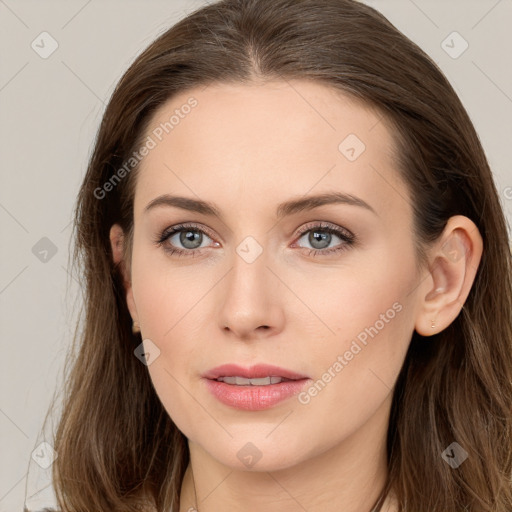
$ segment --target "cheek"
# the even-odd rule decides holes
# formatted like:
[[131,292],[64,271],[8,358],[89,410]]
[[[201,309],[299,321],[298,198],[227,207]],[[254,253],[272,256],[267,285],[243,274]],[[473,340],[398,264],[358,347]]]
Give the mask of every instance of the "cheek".
[[215,275],[211,272],[198,272],[197,265],[192,263],[193,258],[189,257],[191,264],[187,266],[179,266],[165,255],[162,249],[150,249],[134,251],[132,271],[134,299],[141,324],[144,328],[144,336],[152,339],[164,341],[173,338],[175,332],[185,328],[192,334],[198,323],[189,321],[201,306],[201,302],[208,291],[212,289],[215,283]]
[[200,273],[194,270],[194,265],[177,269],[164,258],[154,252],[134,252],[132,267],[133,292],[144,340],[152,340],[148,347],[158,347],[158,355],[147,368],[157,395],[172,419],[184,434],[194,439],[194,433],[189,428],[198,425],[198,418],[204,416],[204,411],[191,396],[190,382],[197,377],[198,350],[205,345],[205,333],[201,330],[204,314],[204,307],[208,300],[207,292],[213,289],[216,279],[212,272]]
[[[375,326],[379,332],[388,332],[402,324],[407,318],[411,320],[412,311],[405,312],[408,305],[412,303],[415,278],[415,266],[410,257],[396,258],[392,251],[384,252],[368,257],[364,255],[353,265],[316,273],[314,279],[310,277],[301,277],[295,282],[301,285],[294,288],[298,295],[302,296],[315,317],[323,322],[324,326],[316,330],[327,343],[332,342],[334,346],[343,347],[343,340],[350,340],[360,335],[360,340],[364,343],[366,329]],[[318,335],[310,334],[318,340]]]
[[[375,265],[364,261],[359,268],[340,272],[339,278],[333,278],[334,274],[315,282],[315,293],[309,294],[309,305],[330,329],[321,327],[322,336],[315,336],[312,329],[306,339],[315,340],[308,346],[308,353],[314,354],[315,379],[311,387],[307,388],[299,401],[310,410],[309,418],[317,418],[317,414],[326,414],[325,426],[335,437],[338,427],[343,424],[352,429],[365,422],[382,404],[391,392],[404,360],[414,328],[414,307],[412,291],[416,273],[413,256],[398,258],[391,251],[375,259]],[[317,420],[312,420],[312,429]]]

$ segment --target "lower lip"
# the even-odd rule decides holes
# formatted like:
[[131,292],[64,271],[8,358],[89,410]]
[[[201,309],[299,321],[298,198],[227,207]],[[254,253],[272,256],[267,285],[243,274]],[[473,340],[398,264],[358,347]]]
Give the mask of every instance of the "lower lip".
[[209,379],[205,379],[208,389],[218,400],[226,405],[243,410],[255,411],[267,409],[297,394],[302,390],[309,379],[303,379],[284,382],[262,386],[240,386],[228,384],[214,380]]

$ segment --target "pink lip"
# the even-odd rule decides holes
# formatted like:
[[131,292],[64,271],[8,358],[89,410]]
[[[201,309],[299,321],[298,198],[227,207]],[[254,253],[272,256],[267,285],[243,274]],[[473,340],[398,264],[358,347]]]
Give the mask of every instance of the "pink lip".
[[220,377],[231,376],[236,376],[248,378],[262,378],[270,376],[284,377],[285,378],[296,380],[310,378],[308,377],[276,366],[264,364],[258,364],[247,368],[234,364],[225,364],[214,368],[202,375],[202,377],[209,379],[216,379]]
[[[262,364],[253,366],[249,368],[244,368],[234,364],[227,364],[214,368],[203,375],[207,388],[218,400],[226,405],[239,409],[251,411],[256,411],[269,408],[299,393],[308,381],[309,377],[275,366]],[[283,377],[292,380],[270,385],[254,386],[237,386],[214,380],[219,377],[236,376],[248,378],[261,378],[271,376]]]

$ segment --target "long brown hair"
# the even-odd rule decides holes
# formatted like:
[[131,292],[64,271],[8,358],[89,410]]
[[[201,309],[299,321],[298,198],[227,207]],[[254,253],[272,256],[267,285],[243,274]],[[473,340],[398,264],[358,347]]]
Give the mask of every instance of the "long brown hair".
[[[162,34],[137,58],[119,82],[106,109],[76,205],[74,262],[84,290],[84,326],[74,340],[79,346],[65,385],[63,410],[53,444],[58,454],[52,472],[58,502],[62,511],[178,511],[181,484],[189,458],[186,440],[164,409],[153,388],[147,369],[133,354],[141,335],[133,335],[120,270],[113,262],[108,230],[117,222],[127,234],[126,258],[130,257],[136,165],[120,179],[118,171],[143,142],[142,137],[154,112],[174,95],[198,85],[223,82],[248,83],[270,79],[311,79],[353,96],[376,108],[391,127],[399,151],[398,168],[411,193],[419,262],[427,245],[438,238],[451,215],[465,215],[475,222],[484,240],[483,258],[473,286],[461,314],[445,331],[426,339],[414,332],[394,393],[387,441],[389,474],[386,490],[394,489],[402,510],[409,512],[512,511],[512,291],[511,258],[506,222],[486,157],[472,123],[458,97],[434,62],[375,9],[353,0],[223,0],[195,11]],[[452,469],[440,455],[454,441],[470,455],[457,469]]]

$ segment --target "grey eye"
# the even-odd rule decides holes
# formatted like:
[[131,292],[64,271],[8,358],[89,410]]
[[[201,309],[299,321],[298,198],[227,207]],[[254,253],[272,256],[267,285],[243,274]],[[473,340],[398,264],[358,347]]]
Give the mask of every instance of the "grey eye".
[[185,228],[178,231],[170,237],[169,236],[169,240],[174,246],[177,242],[172,238],[179,237],[179,242],[183,248],[193,250],[200,248],[203,241],[205,237],[209,239],[209,237],[198,229]]

